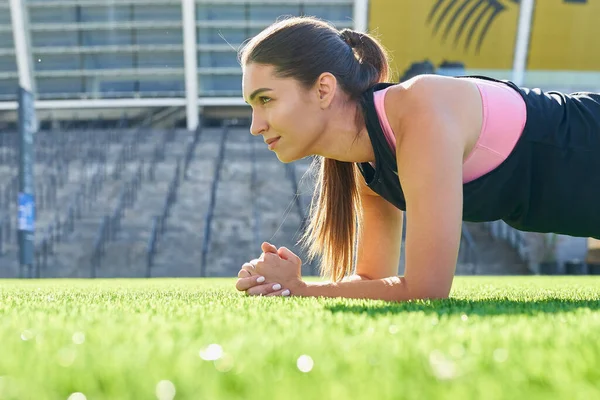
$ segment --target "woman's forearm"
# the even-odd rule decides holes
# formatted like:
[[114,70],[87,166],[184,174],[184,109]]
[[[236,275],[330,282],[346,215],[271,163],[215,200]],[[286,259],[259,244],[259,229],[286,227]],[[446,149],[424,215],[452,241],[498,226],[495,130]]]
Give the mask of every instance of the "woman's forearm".
[[364,299],[369,299],[400,302],[415,299],[432,298],[436,297],[439,298],[445,296],[429,296],[423,293],[412,293],[406,283],[405,278],[399,276],[373,280],[367,279],[360,279],[338,282],[307,282],[299,289],[295,291],[292,295],[307,297],[334,297]]
[[364,280],[368,280],[370,279],[366,277],[361,275],[355,274],[352,275],[347,277],[342,280],[345,281],[357,281]]

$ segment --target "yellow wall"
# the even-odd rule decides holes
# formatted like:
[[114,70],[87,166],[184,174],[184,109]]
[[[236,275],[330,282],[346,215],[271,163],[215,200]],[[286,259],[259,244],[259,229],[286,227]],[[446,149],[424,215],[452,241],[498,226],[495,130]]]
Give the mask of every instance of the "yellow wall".
[[[504,6],[490,25],[481,48],[477,51],[477,42],[486,18],[479,23],[468,49],[465,45],[468,32],[478,13],[470,19],[455,45],[455,36],[466,12],[460,14],[445,40],[443,39],[445,28],[461,4],[466,4],[465,11],[478,1],[466,0],[370,0],[369,29],[390,52],[395,78],[403,74],[412,62],[428,59],[437,66],[442,60],[461,61],[470,69],[511,69],[512,65],[519,13],[519,5],[507,0],[490,1]],[[562,0],[537,0],[534,15],[528,68],[550,70],[591,70],[600,71],[600,45],[592,45],[592,39],[600,38],[600,0],[591,0],[586,4],[566,3]],[[443,9],[452,3],[453,5],[435,34],[434,29]],[[429,23],[428,16],[436,3],[442,5]]]
[[539,70],[567,70],[600,71],[600,45],[596,42],[600,37],[600,0],[590,0],[585,4],[566,3],[560,0],[537,0],[533,22],[534,30],[531,38],[528,68]]

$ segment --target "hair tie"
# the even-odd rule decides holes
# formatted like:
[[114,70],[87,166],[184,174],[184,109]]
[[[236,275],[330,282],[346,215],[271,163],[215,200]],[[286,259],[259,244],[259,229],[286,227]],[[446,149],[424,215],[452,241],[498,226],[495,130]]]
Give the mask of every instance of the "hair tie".
[[348,31],[343,31],[339,33],[339,37],[351,48],[354,48],[354,46],[350,37],[346,34],[347,32]]

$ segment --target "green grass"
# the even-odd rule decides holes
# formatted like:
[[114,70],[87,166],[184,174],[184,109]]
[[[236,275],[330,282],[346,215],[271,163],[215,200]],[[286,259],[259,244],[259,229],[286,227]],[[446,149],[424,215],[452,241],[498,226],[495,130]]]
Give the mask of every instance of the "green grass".
[[0,281],[0,399],[84,399],[115,399],[171,399],[175,388],[175,399],[427,399],[545,399],[600,399],[600,279],[596,277],[457,277],[450,300],[391,304],[382,302],[338,299],[246,297],[235,291],[232,279]]

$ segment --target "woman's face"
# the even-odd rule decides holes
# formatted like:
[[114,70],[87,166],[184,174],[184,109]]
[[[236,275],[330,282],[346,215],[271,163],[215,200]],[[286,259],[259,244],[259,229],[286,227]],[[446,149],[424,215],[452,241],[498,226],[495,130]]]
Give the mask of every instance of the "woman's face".
[[250,131],[252,135],[262,135],[265,142],[269,142],[276,139],[269,147],[277,156],[281,162],[288,163],[315,154],[315,147],[318,140],[325,128],[326,116],[320,106],[318,90],[306,89],[296,80],[292,78],[279,78],[274,75],[274,66],[250,63],[244,66],[242,86],[244,99],[252,108],[252,122]]

